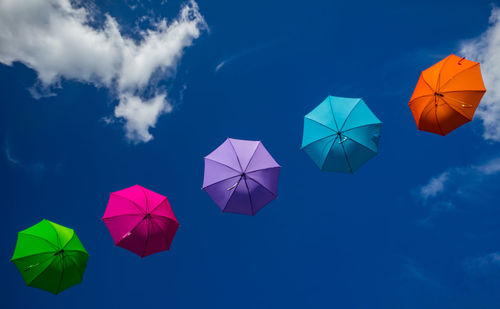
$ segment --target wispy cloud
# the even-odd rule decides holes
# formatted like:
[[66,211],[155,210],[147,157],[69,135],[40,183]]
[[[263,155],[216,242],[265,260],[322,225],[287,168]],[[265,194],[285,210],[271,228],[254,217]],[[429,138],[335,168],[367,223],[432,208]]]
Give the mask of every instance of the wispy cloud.
[[13,166],[19,168],[23,169],[31,173],[33,173],[37,176],[41,175],[46,169],[46,165],[40,162],[28,163],[24,162],[13,154],[10,144],[8,139],[5,140],[4,152],[6,160]]
[[498,276],[500,273],[500,252],[494,252],[482,256],[466,259],[464,263],[465,270],[470,274],[476,276],[484,276],[482,275],[490,276],[494,274]]
[[500,142],[500,52],[500,9],[495,7],[492,11],[490,18],[490,25],[486,32],[477,38],[465,42],[461,45],[460,54],[470,59],[480,62],[484,80],[487,91],[476,113],[479,118],[482,122],[484,127],[484,132],[483,137],[488,140]]
[[251,54],[270,47],[276,44],[282,40],[277,40],[270,42],[254,47],[245,50],[235,54],[222,60],[216,65],[215,70],[216,73],[220,71],[221,69],[234,61]]
[[33,0],[29,1],[3,0],[0,4],[0,63],[11,65],[15,62],[20,62],[37,72],[38,80],[30,91],[35,98],[53,95],[53,89],[61,84],[61,80],[68,79],[108,88],[118,101],[113,116],[125,122],[126,136],[133,142],[149,142],[153,137],[148,130],[154,127],[160,115],[172,111],[172,107],[167,98],[167,93],[157,87],[159,79],[173,75],[185,48],[192,45],[193,41],[199,37],[206,24],[194,0],[190,0],[181,8],[178,17],[168,23],[164,18],[153,22],[150,29],[140,31],[136,40],[122,34],[118,21],[106,13],[104,23],[101,28],[94,26],[97,13],[89,5],[85,6],[78,1],[62,0]]
[[[455,204],[456,201],[465,202],[469,201],[478,194],[477,191],[485,187],[484,184],[491,178],[500,175],[500,157],[495,157],[483,163],[469,166],[449,168],[437,175],[430,178],[428,182],[416,190],[416,194],[418,199],[424,206],[428,207],[430,212],[428,217],[419,222],[423,224],[427,224],[440,213],[458,209]],[[488,192],[481,192],[483,199],[487,198]]]
[[430,288],[442,290],[442,291],[446,290],[445,286],[439,281],[435,278],[427,271],[420,266],[412,259],[407,259],[404,265],[403,277],[409,278],[417,281],[421,283]]

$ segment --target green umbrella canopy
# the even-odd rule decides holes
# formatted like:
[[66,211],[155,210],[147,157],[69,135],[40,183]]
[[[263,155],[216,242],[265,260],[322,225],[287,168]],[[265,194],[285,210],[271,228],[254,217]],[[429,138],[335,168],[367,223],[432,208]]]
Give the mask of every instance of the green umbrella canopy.
[[56,294],[68,288],[81,282],[89,255],[73,230],[44,219],[40,222],[18,233],[18,238],[14,254],[11,260],[16,266],[23,277],[27,285],[39,288],[50,292]]

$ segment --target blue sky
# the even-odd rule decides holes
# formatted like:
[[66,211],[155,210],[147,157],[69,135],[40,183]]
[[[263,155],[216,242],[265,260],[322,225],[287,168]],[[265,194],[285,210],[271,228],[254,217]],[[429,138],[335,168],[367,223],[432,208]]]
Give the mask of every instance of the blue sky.
[[[69,4],[68,0],[28,1],[1,0],[0,5],[0,148],[1,193],[4,216],[0,253],[1,295],[5,308],[135,308],[139,306],[190,308],[496,308],[500,307],[500,210],[498,201],[500,177],[500,83],[500,29],[499,14],[492,1],[250,1],[200,1],[188,3],[180,1],[101,1]],[[352,175],[321,172],[300,148],[304,116],[328,95],[362,97],[383,123],[378,155]],[[279,197],[254,217],[222,213],[202,189],[203,158],[228,137],[261,141],[281,166]],[[474,120],[445,137],[417,131],[407,103],[421,71],[452,52],[480,62],[488,91]],[[90,255],[83,283],[56,296],[26,286],[16,268],[9,261],[15,246],[17,232],[45,218],[75,229]],[[101,220],[110,193],[137,183],[167,196],[181,225],[169,251],[142,258],[115,246]]]

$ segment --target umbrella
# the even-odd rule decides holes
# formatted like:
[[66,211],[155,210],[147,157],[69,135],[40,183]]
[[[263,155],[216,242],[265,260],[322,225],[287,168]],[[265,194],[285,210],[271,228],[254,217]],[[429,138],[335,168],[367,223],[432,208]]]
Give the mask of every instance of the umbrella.
[[435,133],[444,136],[460,126],[472,120],[474,113],[478,106],[480,101],[486,90],[482,78],[479,63],[467,60],[454,55],[451,55],[422,72],[409,103],[412,112],[416,123],[419,130]]
[[108,204],[102,219],[106,225],[114,241],[115,245],[124,248],[137,254],[143,257],[162,251],[169,250],[169,249],[179,225],[177,220],[166,197],[138,185],[133,186],[116,192],[111,193]]
[[277,197],[277,189],[280,166],[272,157],[260,141],[241,140],[228,138],[224,143],[204,158],[205,164],[203,188],[210,196],[222,211],[250,215],[254,215],[266,205]]
[[349,173],[353,173],[363,164],[377,154],[381,123],[361,98],[348,98],[329,96],[306,116],[305,115],[302,148],[321,170]]
[[47,220],[42,221],[18,233],[18,237],[16,247],[11,261],[15,264],[28,286],[36,287],[57,294],[66,289],[81,282],[88,258],[88,254],[73,229],[62,226]]

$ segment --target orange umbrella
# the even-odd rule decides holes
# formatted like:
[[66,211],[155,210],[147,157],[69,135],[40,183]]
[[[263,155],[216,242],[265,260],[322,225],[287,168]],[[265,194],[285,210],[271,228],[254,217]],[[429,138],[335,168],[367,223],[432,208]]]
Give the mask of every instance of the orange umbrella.
[[482,97],[486,91],[482,78],[479,63],[467,60],[454,55],[451,55],[422,72],[413,94],[409,103],[410,107],[419,130],[445,135],[462,125],[472,120],[473,116]]

